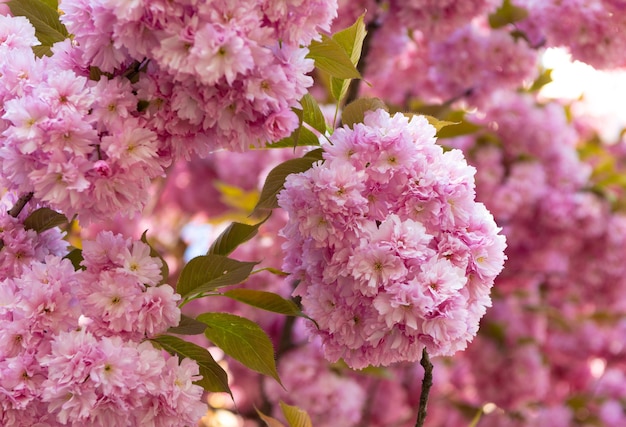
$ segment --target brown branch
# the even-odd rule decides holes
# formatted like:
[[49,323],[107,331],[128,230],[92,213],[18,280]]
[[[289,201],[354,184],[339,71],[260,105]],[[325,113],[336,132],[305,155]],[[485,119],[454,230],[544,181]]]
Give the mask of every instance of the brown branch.
[[21,195],[15,204],[8,212],[9,215],[15,218],[17,218],[17,217],[25,206],[32,198],[34,194],[35,193],[31,192]]
[[426,407],[427,405],[430,389],[432,385],[433,373],[433,366],[429,358],[426,348],[424,348],[422,353],[422,357],[420,363],[424,369],[424,376],[422,382],[422,388],[420,396],[418,414],[416,423],[415,427],[423,427],[427,413]]

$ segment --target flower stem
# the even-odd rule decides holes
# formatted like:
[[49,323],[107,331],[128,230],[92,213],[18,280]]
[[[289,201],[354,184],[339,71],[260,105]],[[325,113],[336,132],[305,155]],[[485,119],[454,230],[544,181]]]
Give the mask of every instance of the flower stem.
[[427,413],[426,408],[428,400],[429,392],[432,385],[433,373],[433,366],[429,358],[426,348],[424,348],[422,353],[422,357],[420,363],[424,369],[424,376],[422,382],[422,388],[419,402],[419,406],[416,424],[415,427],[423,427]]

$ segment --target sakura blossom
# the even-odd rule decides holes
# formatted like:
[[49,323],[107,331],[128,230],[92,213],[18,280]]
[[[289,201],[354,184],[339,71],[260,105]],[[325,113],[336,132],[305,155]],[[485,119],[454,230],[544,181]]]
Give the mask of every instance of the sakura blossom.
[[[392,115],[381,109],[366,113],[364,123],[337,129],[324,145],[324,160],[315,164],[309,171],[288,177],[284,189],[279,195],[279,203],[289,214],[289,221],[281,233],[289,240],[283,246],[287,255],[283,268],[300,282],[294,294],[301,296],[304,310],[314,316],[320,328],[310,327],[312,335],[321,337],[324,354],[331,362],[341,358],[353,368],[418,360],[424,347],[433,355],[451,355],[465,348],[478,329],[478,322],[490,304],[489,291],[495,278],[503,268],[505,241],[491,215],[483,205],[474,201],[474,170],[457,150],[445,151],[436,144],[435,130],[424,117],[416,116],[409,118],[399,113]],[[443,244],[453,237],[457,245]]]
[[17,198],[10,192],[0,200],[1,239],[3,243],[0,260],[3,274],[0,283],[0,366],[0,424],[25,427],[42,423],[53,426],[69,425],[118,426],[149,425],[193,425],[206,411],[206,406],[200,399],[203,389],[192,383],[200,378],[197,362],[186,359],[182,360],[154,347],[146,338],[154,336],[179,323],[181,314],[176,304],[180,297],[170,285],[162,284],[161,259],[150,256],[150,248],[146,243],[103,231],[93,241],[84,240],[83,267],[77,269],[67,257],[68,245],[57,228],[39,232],[24,227],[23,221],[34,209],[25,209],[15,217],[7,214],[7,206],[15,205]]

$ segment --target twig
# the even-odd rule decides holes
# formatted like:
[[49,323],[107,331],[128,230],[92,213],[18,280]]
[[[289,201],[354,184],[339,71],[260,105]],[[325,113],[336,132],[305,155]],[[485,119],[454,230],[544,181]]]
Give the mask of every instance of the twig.
[[426,348],[424,348],[422,353],[422,357],[420,363],[424,369],[424,376],[422,382],[422,388],[419,402],[419,406],[417,420],[415,427],[423,427],[427,413],[426,407],[428,400],[429,392],[432,385],[433,373],[433,366],[429,358]]
[[31,192],[21,195],[15,204],[8,212],[9,215],[15,218],[17,218],[17,217],[25,206],[32,198],[34,194],[35,193]]

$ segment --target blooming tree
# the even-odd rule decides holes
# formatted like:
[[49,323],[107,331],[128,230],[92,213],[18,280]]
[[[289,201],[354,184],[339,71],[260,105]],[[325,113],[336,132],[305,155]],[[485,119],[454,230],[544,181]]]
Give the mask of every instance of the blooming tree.
[[477,0],[452,1],[344,0],[135,0],[12,0],[0,4],[0,426],[85,426],[419,426],[425,425],[440,426],[622,426],[626,418],[624,379],[624,199],[624,139],[605,141],[598,126],[573,106],[540,96],[551,76],[539,63],[545,48],[559,47],[600,70],[624,68],[624,3],[616,0],[573,1]]

